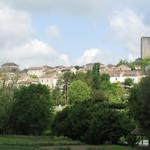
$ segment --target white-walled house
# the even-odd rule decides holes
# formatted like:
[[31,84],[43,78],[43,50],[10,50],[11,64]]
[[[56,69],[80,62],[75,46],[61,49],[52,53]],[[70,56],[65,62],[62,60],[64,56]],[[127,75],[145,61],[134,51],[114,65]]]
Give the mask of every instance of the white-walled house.
[[45,73],[42,67],[32,67],[28,69],[27,73],[29,76],[33,76],[40,77],[44,75]]
[[133,80],[133,83],[139,83],[144,76],[145,78],[145,76],[141,71],[137,71],[136,70],[134,71],[130,71],[132,70],[128,71],[130,70],[126,71],[119,71],[115,72],[117,71],[110,73],[109,72],[110,78],[110,82],[113,83],[124,83],[126,79],[130,78],[131,79]]
[[57,77],[48,76],[44,76],[39,78],[39,83],[45,85],[46,85],[50,88],[55,88],[57,83],[58,79]]

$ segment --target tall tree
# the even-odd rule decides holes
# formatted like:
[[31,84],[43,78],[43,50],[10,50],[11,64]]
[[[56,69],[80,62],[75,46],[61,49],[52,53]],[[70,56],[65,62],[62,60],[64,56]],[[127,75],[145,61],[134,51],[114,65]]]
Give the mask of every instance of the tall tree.
[[52,90],[52,94],[51,92],[52,99],[54,103],[55,106],[56,104],[56,106],[60,104],[60,99],[62,95],[62,86],[63,84],[61,80],[58,80],[55,88],[53,89]]
[[68,87],[71,81],[73,81],[74,77],[74,73],[72,73],[68,71],[63,74],[64,88],[65,100],[65,104],[69,104],[68,97]]
[[100,68],[100,64],[99,63],[95,63],[92,70],[92,88],[97,90],[100,89],[100,70],[99,72]]
[[[142,80],[139,85],[134,88],[133,89],[131,93],[130,99],[129,100],[130,108],[131,112],[136,120],[138,121],[140,126],[145,130],[148,131],[145,133],[149,133],[148,137],[149,136],[150,137],[150,116],[149,118],[150,114],[150,76],[147,77],[142,79]],[[150,143],[150,140],[149,141]]]

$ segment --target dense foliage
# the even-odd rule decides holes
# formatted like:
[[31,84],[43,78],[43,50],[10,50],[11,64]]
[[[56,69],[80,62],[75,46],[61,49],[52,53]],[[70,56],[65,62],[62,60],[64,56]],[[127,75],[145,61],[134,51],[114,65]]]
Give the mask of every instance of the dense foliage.
[[50,98],[49,89],[45,86],[38,84],[40,85],[31,85],[27,87],[22,87],[16,90],[14,94],[14,102],[12,106],[11,112],[9,120],[10,128],[14,133],[18,134],[31,134],[29,133],[36,134],[41,134],[44,129],[49,125],[51,117],[51,109],[52,107],[50,102]]
[[130,103],[130,108],[131,112],[136,120],[138,121],[140,126],[144,129],[149,130],[150,124],[150,117],[149,119],[150,113],[150,87],[149,89],[150,85],[150,76],[147,77],[142,79],[141,83],[137,86],[135,86],[132,90],[129,103]]
[[8,121],[10,113],[11,105],[12,107],[13,102],[14,88],[6,87],[2,87],[4,88],[0,88],[0,133],[4,133],[4,134],[8,131],[6,131],[8,127]]
[[150,65],[150,58],[143,59],[139,58],[137,58],[137,59],[131,62],[130,62],[126,60],[120,60],[118,64],[117,63],[118,67],[120,65],[126,65],[128,66],[133,70],[137,69],[135,68],[137,67],[141,69],[143,70],[141,71],[145,71],[145,68]]
[[89,86],[88,88],[88,85],[84,82],[80,80],[75,80],[77,81],[73,81],[70,86],[68,92],[70,103],[74,103],[78,101],[82,101],[87,100],[91,98],[91,90]]
[[[115,143],[119,142],[121,137],[125,137],[135,128],[135,124],[131,116],[132,113],[134,119],[138,122],[141,127],[148,130],[150,123],[149,117],[150,113],[150,108],[149,101],[150,93],[149,89],[150,85],[150,77],[146,77],[139,85],[134,85],[132,79],[126,79],[124,85],[117,83],[113,84],[110,82],[110,78],[108,74],[101,74],[99,71],[101,64],[97,63],[93,65],[93,69],[86,72],[78,72],[75,74],[70,72],[66,72],[61,76],[54,89],[48,89],[48,87],[41,85],[31,85],[27,87],[14,87],[11,85],[6,86],[4,81],[0,89],[0,132],[3,133],[28,134],[40,134],[50,125],[50,121],[52,117],[52,106],[56,106],[56,108],[61,105],[65,105],[58,110],[54,111],[54,119],[52,123],[52,130],[54,134],[66,136],[70,138],[80,140],[86,143],[93,144],[101,144],[106,142]],[[145,68],[149,64],[149,60],[144,60],[138,59],[134,62],[120,61],[118,65],[125,64],[134,69],[138,66]],[[128,104],[128,98],[130,91],[131,93]],[[127,112],[130,107],[130,113]],[[80,69],[77,65],[76,69]]]
[[112,143],[116,143],[118,142],[120,137],[125,136],[134,128],[134,125],[132,124],[130,119],[126,113],[109,107],[109,105],[106,105],[100,102],[96,103],[94,103],[87,101],[88,102],[84,102],[73,105],[66,108],[61,112],[57,113],[54,121],[52,127],[53,130],[56,135],[62,135],[67,136],[73,139],[77,139],[85,142],[91,144],[99,144],[104,143],[108,141]]

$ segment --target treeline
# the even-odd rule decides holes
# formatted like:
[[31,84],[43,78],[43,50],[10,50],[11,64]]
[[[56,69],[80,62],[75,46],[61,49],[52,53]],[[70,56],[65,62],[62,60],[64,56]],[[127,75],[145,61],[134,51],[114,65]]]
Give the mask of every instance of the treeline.
[[[15,84],[10,86],[1,86],[0,91],[0,134],[11,134],[40,135],[46,133],[61,136],[66,136],[73,139],[82,141],[89,144],[120,143],[120,142],[124,143],[126,141],[131,143],[136,142],[136,137],[132,137],[130,134],[133,129],[137,126],[144,129],[148,135],[149,131],[150,122],[149,118],[150,106],[149,100],[150,96],[150,77],[144,78],[139,85],[133,85],[128,90],[119,84],[111,84],[109,80],[109,76],[106,74],[101,75],[99,71],[99,64],[95,64],[92,71],[84,73],[73,74],[69,72],[65,73],[55,89],[52,90],[42,84],[18,87],[15,87]],[[62,111],[57,112],[54,107],[61,104],[66,106]]]
[[129,62],[131,61],[125,60],[120,60],[118,64],[117,65],[117,66],[122,65],[126,65],[132,69],[133,70],[134,70],[138,67],[140,69],[144,72],[145,72],[146,67],[150,65],[150,58],[143,59],[141,58],[137,58],[136,60]]

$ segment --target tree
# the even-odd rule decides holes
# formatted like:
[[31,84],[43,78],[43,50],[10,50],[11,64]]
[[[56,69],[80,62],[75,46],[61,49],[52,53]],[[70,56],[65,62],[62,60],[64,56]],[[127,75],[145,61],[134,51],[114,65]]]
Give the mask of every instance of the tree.
[[130,66],[129,65],[129,64],[128,60],[120,60],[118,64],[117,65],[117,66],[124,65]]
[[110,83],[109,76],[106,74],[102,74],[101,77],[101,82],[100,86],[101,92],[102,90],[104,94],[110,102],[117,103],[127,102],[126,101],[125,95],[127,95],[127,89],[125,89],[119,84],[117,84],[113,83],[115,84]]
[[93,90],[92,93],[92,100],[95,102],[101,101],[100,102],[108,101],[108,98],[103,90]]
[[[135,86],[132,90],[131,95],[129,101],[130,106],[130,110],[133,115],[135,119],[136,120],[137,120],[139,124],[143,129],[147,131],[147,133],[150,132],[150,128],[149,130],[150,124],[150,117],[149,119],[150,113],[150,76],[143,78],[138,86]],[[150,136],[149,134],[148,136]]]
[[40,84],[36,85],[35,86],[34,84],[27,87],[24,87],[24,86],[16,90],[14,94],[14,102],[12,108],[10,117],[9,121],[10,127],[13,131],[13,133],[20,134],[41,134],[42,132],[49,124],[51,117],[52,105],[51,107],[49,89],[45,86]]
[[125,78],[124,85],[127,86],[132,86],[133,84],[133,80],[131,78],[127,78],[126,80]]
[[51,95],[54,105],[56,105],[56,106],[61,104],[60,100],[62,95],[62,81],[60,80],[58,80],[55,88],[51,90]]
[[71,81],[73,81],[74,77],[74,73],[72,73],[68,71],[64,73],[63,76],[64,86],[64,88],[63,92],[64,90],[65,100],[65,104],[69,104],[68,99],[68,87]]
[[91,114],[86,104],[81,102],[80,102],[77,104],[73,105],[69,107],[69,106],[65,108],[65,109],[60,112],[57,113],[52,124],[52,129],[55,134],[59,136],[65,136],[69,137],[73,139],[79,140],[83,140],[84,135],[88,128],[90,122],[91,116]]
[[105,74],[101,74],[100,79],[102,82],[109,82],[110,84],[110,78],[109,74],[103,73]]
[[0,88],[0,133],[6,134],[7,132],[8,125],[8,121],[9,117],[12,104],[13,104],[13,100],[14,88],[7,87],[5,86],[6,87]]
[[83,101],[67,107],[65,109],[60,112],[57,113],[55,117],[54,121],[52,125],[52,129],[56,135],[62,135],[76,140],[80,140],[88,144],[99,144],[104,143],[107,141],[114,143],[118,141],[120,137],[125,136],[132,131],[134,127],[133,126],[130,120],[130,119],[126,113],[118,111],[114,109],[110,109],[109,106],[99,102],[100,103],[94,103],[91,101]]
[[77,81],[73,81],[70,86],[69,89],[69,93],[68,91],[69,97],[69,99],[71,103],[74,103],[78,101],[82,101],[90,99],[91,95],[91,90],[89,86],[88,88],[88,85],[84,82],[80,80],[75,80]]
[[81,67],[77,65],[75,66],[74,66],[76,70],[79,70],[80,68]]
[[96,89],[96,90],[100,89],[100,71],[99,73],[100,68],[100,64],[99,63],[95,63],[92,70],[92,89]]
[[92,114],[92,117],[90,122],[89,127],[86,133],[85,134],[85,142],[89,144],[102,144],[108,141],[114,144],[118,143],[119,139],[124,136],[124,137],[130,133],[133,129],[134,128],[129,118],[125,113],[110,109],[104,108],[103,109],[100,105],[99,108],[99,109],[94,111]]
[[8,120],[10,115],[10,111],[13,103],[13,98],[15,88],[16,90],[17,79],[18,81],[18,76],[17,72],[14,76],[10,76],[6,73],[2,72],[0,72],[0,79],[1,77],[0,84],[0,133],[5,134],[8,132]]

